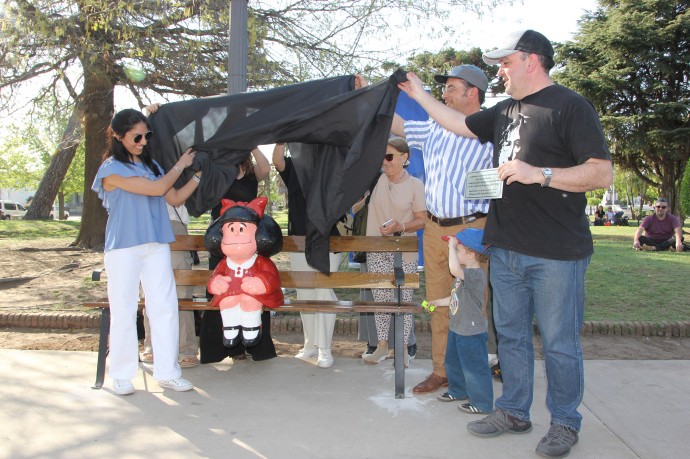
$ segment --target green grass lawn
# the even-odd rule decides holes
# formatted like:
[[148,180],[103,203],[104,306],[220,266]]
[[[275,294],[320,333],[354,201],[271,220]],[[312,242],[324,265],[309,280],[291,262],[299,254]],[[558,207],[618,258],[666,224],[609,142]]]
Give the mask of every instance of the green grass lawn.
[[644,252],[632,250],[632,240],[637,227],[605,227],[591,227],[595,251],[586,276],[586,299],[585,320],[640,321],[667,321],[690,320],[690,253],[662,252]]
[[[661,253],[636,251],[632,249],[632,241],[636,226],[626,227],[591,227],[595,250],[586,277],[586,298],[585,320],[602,321],[690,321],[690,253],[665,252]],[[23,239],[76,237],[80,221],[31,221],[11,220],[0,222],[0,239]],[[205,214],[197,219],[192,219],[190,228],[194,234],[202,234],[208,226],[210,215]],[[278,212],[273,216],[283,228],[287,226],[286,212]],[[424,298],[424,273],[421,277],[422,288],[413,295],[416,302]],[[358,298],[358,291],[340,292],[349,299]]]

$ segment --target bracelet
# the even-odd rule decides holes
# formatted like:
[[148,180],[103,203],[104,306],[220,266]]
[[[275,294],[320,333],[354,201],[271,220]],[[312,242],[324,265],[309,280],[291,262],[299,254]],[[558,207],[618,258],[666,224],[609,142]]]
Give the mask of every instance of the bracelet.
[[173,165],[173,169],[177,171],[178,173],[182,174],[183,170],[178,167],[177,166],[176,164],[174,167]]
[[196,173],[192,176],[192,180],[198,184],[200,183],[201,177],[199,176]]
[[403,228],[402,233],[404,234],[406,232],[406,228],[404,223],[401,222],[401,224]]

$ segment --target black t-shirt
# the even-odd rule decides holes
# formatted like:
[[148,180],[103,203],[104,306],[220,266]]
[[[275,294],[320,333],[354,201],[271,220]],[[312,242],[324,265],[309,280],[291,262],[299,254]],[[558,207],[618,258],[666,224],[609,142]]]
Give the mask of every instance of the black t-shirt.
[[[306,236],[306,202],[291,157],[285,157],[285,169],[279,173],[287,188],[288,196],[288,235]],[[335,225],[331,230],[330,235],[334,236],[340,235]]]
[[[466,119],[467,127],[483,142],[494,142],[494,167],[510,159],[519,159],[533,166],[563,168],[579,165],[591,158],[611,159],[599,119],[591,104],[582,96],[563,86],[552,85],[519,101],[512,99],[505,100],[493,107],[473,114]],[[491,201],[483,242],[531,256],[560,260],[574,260],[583,258],[594,253],[588,218],[585,214],[586,202],[585,192],[568,192],[552,188],[544,188],[537,184],[528,185],[514,183],[503,186],[503,198]]]

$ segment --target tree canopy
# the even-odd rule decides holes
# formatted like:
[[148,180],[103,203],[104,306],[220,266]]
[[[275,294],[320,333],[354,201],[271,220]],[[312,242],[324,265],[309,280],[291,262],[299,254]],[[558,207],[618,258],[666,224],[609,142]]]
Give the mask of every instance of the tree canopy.
[[574,40],[557,47],[556,62],[562,67],[555,75],[555,80],[587,96],[600,114],[615,162],[624,169],[632,171],[646,183],[659,190],[659,195],[668,197],[675,212],[679,210],[680,183],[690,155],[690,40],[690,18],[687,1],[673,0],[600,0],[600,8],[583,16]]
[[[490,83],[489,88],[495,95],[504,92],[505,86],[503,80],[492,79],[492,75],[496,74],[498,70],[498,65],[487,65],[482,58],[483,51],[479,48],[473,48],[469,50],[456,50],[452,48],[446,48],[434,53],[427,51],[413,55],[407,59],[407,63],[403,65],[407,70],[415,72],[424,82],[430,85],[431,94],[441,101],[443,85],[434,83],[434,75],[447,73],[454,67],[459,65],[466,64],[474,65],[481,69],[486,73]],[[387,62],[382,66],[385,71],[391,71],[400,66],[398,63]]]

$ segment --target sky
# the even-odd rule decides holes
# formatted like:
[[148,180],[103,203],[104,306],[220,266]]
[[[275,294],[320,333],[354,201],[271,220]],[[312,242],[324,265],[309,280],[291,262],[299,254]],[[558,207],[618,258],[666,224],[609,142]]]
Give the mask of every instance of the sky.
[[[435,53],[445,47],[452,47],[456,49],[465,49],[476,47],[483,49],[491,49],[497,47],[502,36],[514,30],[531,29],[539,31],[552,41],[561,42],[572,39],[573,35],[577,30],[577,21],[587,11],[596,10],[597,0],[514,0],[512,5],[501,5],[478,16],[476,14],[459,11],[448,21],[458,25],[452,36],[440,39],[424,41],[424,49]],[[429,23],[430,29],[434,25]],[[406,43],[402,39],[401,44]]]
[[572,39],[573,34],[577,31],[577,20],[587,11],[596,10],[597,0],[572,0],[568,1],[550,0],[517,0],[513,6],[499,6],[489,14],[484,14],[482,18],[472,22],[465,21],[465,28],[457,33],[454,38],[460,43],[477,46],[483,49],[496,47],[505,33],[522,29],[532,29],[540,32],[552,41],[561,42]]

